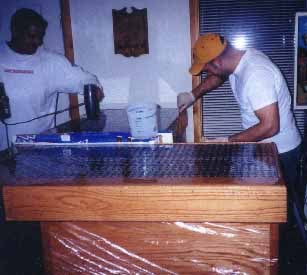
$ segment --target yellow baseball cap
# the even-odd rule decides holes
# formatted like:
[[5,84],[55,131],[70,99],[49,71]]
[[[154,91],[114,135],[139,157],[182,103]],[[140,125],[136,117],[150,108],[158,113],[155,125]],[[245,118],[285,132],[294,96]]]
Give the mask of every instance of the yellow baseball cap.
[[189,71],[193,75],[198,75],[202,70],[205,64],[206,64],[211,61],[222,53],[226,47],[227,43],[226,39],[225,39],[218,34],[210,33],[206,33],[198,38],[193,48],[193,63]]

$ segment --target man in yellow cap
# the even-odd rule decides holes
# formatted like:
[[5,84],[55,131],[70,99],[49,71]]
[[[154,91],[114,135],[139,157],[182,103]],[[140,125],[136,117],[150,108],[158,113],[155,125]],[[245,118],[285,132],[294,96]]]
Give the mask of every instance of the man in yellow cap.
[[178,95],[177,102],[179,110],[183,111],[194,103],[196,99],[208,92],[220,86],[227,80],[229,80],[233,93],[239,105],[241,114],[243,131],[228,137],[226,140],[232,142],[244,142],[267,141],[276,143],[283,166],[288,168],[284,169],[287,182],[295,182],[297,174],[297,167],[300,150],[301,138],[295,123],[291,108],[291,97],[285,79],[276,65],[265,55],[261,52],[255,49],[239,50],[231,46],[229,42],[223,37],[218,34],[208,33],[198,38],[193,49],[193,63],[190,69],[191,75],[198,75],[203,71],[207,73],[207,77],[202,82],[202,83],[190,92],[185,92]]

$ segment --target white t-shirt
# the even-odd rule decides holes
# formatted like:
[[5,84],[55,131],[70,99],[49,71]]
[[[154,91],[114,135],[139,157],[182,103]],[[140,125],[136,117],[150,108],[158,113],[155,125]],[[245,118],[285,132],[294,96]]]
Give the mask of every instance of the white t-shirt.
[[[56,92],[73,93],[82,93],[84,84],[95,84],[101,87],[101,85],[96,77],[76,66],[72,66],[68,60],[63,56],[40,47],[34,55],[27,55],[19,54],[11,50],[5,42],[0,45],[0,79],[4,82],[6,93],[9,98],[11,111],[11,118],[7,119],[5,123],[15,123],[29,120],[45,114],[55,112]],[[39,133],[53,127],[53,115],[26,123],[13,126],[8,126],[9,138],[17,134],[34,134]],[[6,134],[4,124],[0,121],[0,151],[7,148]]]
[[270,142],[275,142],[279,153],[287,152],[298,146],[301,142],[301,138],[297,128],[295,122],[291,109],[291,97],[285,80],[277,66],[273,64],[269,58],[259,51],[252,49],[248,49],[242,57],[233,74],[231,74],[229,78],[233,93],[240,107],[243,128],[246,129],[251,127],[259,122],[259,120],[255,114],[256,111],[275,102],[278,102],[280,121],[280,129],[279,133],[272,137],[264,140]]

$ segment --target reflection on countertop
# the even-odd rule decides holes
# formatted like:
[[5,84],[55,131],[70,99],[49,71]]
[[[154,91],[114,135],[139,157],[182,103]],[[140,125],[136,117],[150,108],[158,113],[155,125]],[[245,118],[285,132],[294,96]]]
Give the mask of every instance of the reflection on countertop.
[[[60,132],[58,133],[71,132],[93,131],[114,132],[130,132],[129,125],[126,109],[102,109],[99,120],[88,120],[84,115],[80,121],[70,121],[57,126],[56,128],[46,131],[46,133],[53,133]],[[174,131],[176,126],[175,122],[177,118],[178,114],[178,109],[174,108],[158,108],[157,116],[158,118],[158,125],[159,131]]]
[[155,179],[164,185],[165,181],[169,184],[173,181],[177,184],[178,179],[182,179],[186,182],[194,183],[201,182],[202,184],[212,182],[217,183],[224,182],[233,183],[235,178],[237,183],[248,184],[276,184],[280,177],[275,148],[272,144],[236,144],[227,143],[223,144],[188,144],[124,145],[74,146],[20,146],[17,150],[14,161],[7,163],[5,168],[0,166],[1,178],[5,184],[41,184],[45,182],[59,184],[59,179],[78,181],[84,179],[102,179],[106,185],[108,179],[112,179],[111,184],[115,180],[117,184],[128,179]]

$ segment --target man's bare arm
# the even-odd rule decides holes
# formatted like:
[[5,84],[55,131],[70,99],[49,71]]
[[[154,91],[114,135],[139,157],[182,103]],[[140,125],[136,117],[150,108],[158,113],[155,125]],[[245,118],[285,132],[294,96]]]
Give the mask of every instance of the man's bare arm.
[[255,111],[255,113],[259,120],[259,123],[237,134],[230,136],[228,140],[231,142],[253,142],[260,141],[264,139],[269,138],[277,134],[279,131],[280,124],[278,103],[276,102]]
[[197,99],[207,92],[212,90],[218,87],[225,82],[226,79],[223,79],[217,76],[213,75],[209,75],[206,79],[202,80],[202,82],[195,88],[190,92],[186,92],[180,93],[177,97],[177,105],[179,109],[179,113],[185,110],[193,104],[194,104],[195,100]]
[[202,80],[202,82],[196,87],[192,90],[192,93],[196,99],[200,97],[206,93],[217,88],[223,84],[226,80],[227,79],[223,78],[213,75],[208,75],[206,79]]

